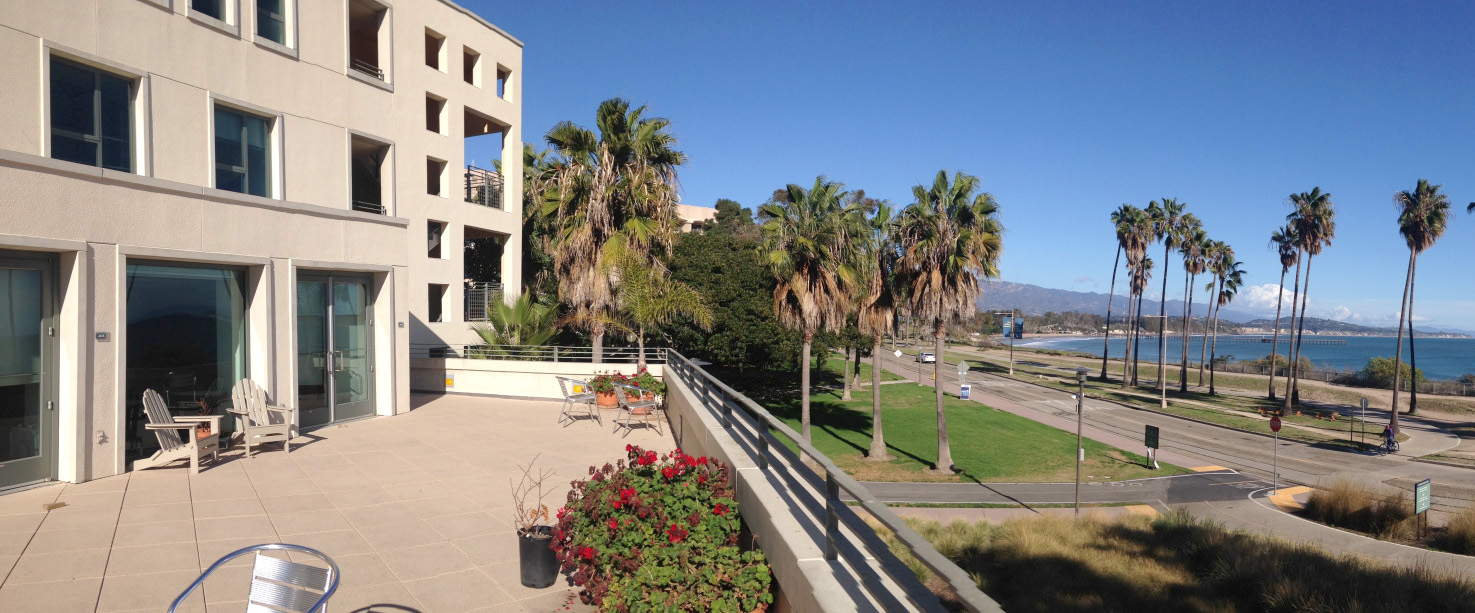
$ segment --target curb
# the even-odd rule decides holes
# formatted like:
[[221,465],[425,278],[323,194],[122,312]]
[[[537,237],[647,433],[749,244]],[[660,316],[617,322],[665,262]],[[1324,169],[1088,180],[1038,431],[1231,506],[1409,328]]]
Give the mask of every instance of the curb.
[[1470,470],[1475,470],[1475,465],[1457,464],[1459,463],[1448,462],[1418,458],[1411,458],[1410,461],[1431,464],[1465,469]]

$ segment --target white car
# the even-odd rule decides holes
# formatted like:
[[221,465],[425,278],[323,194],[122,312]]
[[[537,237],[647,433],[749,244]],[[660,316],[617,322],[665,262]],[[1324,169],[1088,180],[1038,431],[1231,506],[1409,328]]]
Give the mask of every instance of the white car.
[[936,358],[933,353],[922,352],[916,357],[916,361],[922,363],[936,363]]

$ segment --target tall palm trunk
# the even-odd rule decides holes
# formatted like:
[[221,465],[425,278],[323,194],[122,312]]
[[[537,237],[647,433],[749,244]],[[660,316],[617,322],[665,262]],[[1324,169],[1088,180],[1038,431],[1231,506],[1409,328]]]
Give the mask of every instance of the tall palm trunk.
[[871,369],[871,381],[873,410],[872,439],[867,457],[868,460],[881,461],[890,459],[886,451],[882,426],[881,383],[882,366],[881,361],[882,341],[879,335],[874,340]]
[[[1205,317],[1205,328],[1202,337],[1200,361],[1198,371],[1198,376],[1197,387],[1203,387],[1205,376],[1205,369],[1207,365],[1208,357],[1208,350],[1210,342],[1210,322],[1216,310],[1217,295],[1211,295],[1208,308],[1211,310]],[[1214,281],[1211,281],[1206,291],[1214,290]]]
[[1395,432],[1398,426],[1398,403],[1401,386],[1401,379],[1403,327],[1409,312],[1408,306],[1415,264],[1415,256],[1413,250],[1411,249],[1403,296],[1400,311],[1400,316],[1394,360],[1395,366],[1395,375],[1393,383],[1392,402],[1390,411],[1391,415],[1390,423]]
[[1120,388],[1126,390],[1130,384],[1131,378],[1132,352],[1132,337],[1134,329],[1134,311],[1135,297],[1134,293],[1130,291],[1130,278],[1129,281],[1129,292],[1127,300],[1127,304],[1128,310],[1126,322],[1126,337],[1124,341],[1123,370]]
[[1283,269],[1279,286],[1277,307],[1271,357],[1268,398],[1272,401],[1276,400],[1275,382],[1278,358],[1278,336],[1280,328],[1281,309],[1283,300],[1284,278],[1286,271],[1285,267]]
[[[1294,351],[1293,343],[1298,299],[1300,295],[1301,265],[1301,254],[1298,250],[1297,257],[1296,273],[1293,284],[1292,310],[1290,314],[1291,327],[1288,342],[1288,358],[1292,358]],[[1290,411],[1291,383],[1292,371],[1295,365],[1294,360],[1290,359],[1287,366],[1285,396],[1285,401],[1283,407],[1284,411]]]
[[1222,294],[1224,281],[1224,277],[1219,277],[1218,286],[1218,292],[1210,299],[1213,306],[1213,320],[1212,347],[1210,351],[1209,362],[1209,392],[1211,396],[1216,394],[1214,383],[1215,367],[1214,363],[1217,353],[1217,331],[1219,319],[1219,315],[1222,305],[1218,297]]
[[1192,330],[1192,315],[1193,285],[1197,275],[1186,274],[1187,282],[1184,323],[1184,336],[1182,346],[1182,364],[1180,374],[1180,393],[1186,393],[1188,389],[1187,372],[1189,353],[1189,346]]
[[1291,404],[1299,404],[1299,392],[1298,385],[1300,372],[1298,367],[1293,363],[1299,360],[1301,344],[1304,334],[1304,326],[1309,294],[1309,280],[1313,256],[1308,254],[1306,260],[1306,274],[1301,298],[1302,300],[1294,347],[1296,352],[1293,358],[1291,397]]
[[1414,336],[1414,317],[1413,308],[1416,285],[1416,261],[1414,266],[1410,271],[1409,277],[1408,304],[1408,333],[1410,352],[1410,387],[1409,408],[1406,414],[1413,415],[1417,414],[1417,369]]
[[592,363],[602,363],[602,358],[603,338],[605,333],[604,326],[601,324],[594,326],[591,332],[591,357]]
[[638,326],[637,337],[638,354],[637,361],[639,370],[645,370],[647,366],[644,341],[644,326]]
[[843,369],[841,373],[841,377],[843,381],[842,401],[852,401],[851,388],[851,349],[848,347],[844,347],[845,360]]
[[1164,390],[1166,385],[1165,381],[1166,367],[1165,349],[1166,317],[1165,306],[1167,283],[1168,260],[1170,253],[1165,239],[1165,252],[1162,270],[1162,292],[1160,298],[1160,302],[1159,348],[1158,366],[1157,377],[1159,390]]
[[935,324],[935,342],[934,383],[937,413],[938,441],[938,459],[936,469],[939,472],[951,473],[953,462],[950,451],[944,408],[943,377],[943,371],[946,328],[943,318],[938,317]]
[[814,333],[810,332],[804,332],[802,341],[801,378],[801,433],[806,442],[811,441],[810,384],[810,369],[811,349]]
[[1106,330],[1104,340],[1100,380],[1107,381],[1107,370],[1109,350],[1109,334],[1111,318],[1111,314],[1114,301],[1114,289],[1117,273],[1120,267],[1120,262],[1122,250],[1121,244],[1119,243],[1115,262],[1113,272],[1108,302],[1108,309],[1106,317]]
[[1134,321],[1134,330],[1133,339],[1134,345],[1133,354],[1132,377],[1132,385],[1135,386],[1139,384],[1140,341],[1141,331],[1140,322],[1145,292],[1138,292],[1136,311],[1136,318]]

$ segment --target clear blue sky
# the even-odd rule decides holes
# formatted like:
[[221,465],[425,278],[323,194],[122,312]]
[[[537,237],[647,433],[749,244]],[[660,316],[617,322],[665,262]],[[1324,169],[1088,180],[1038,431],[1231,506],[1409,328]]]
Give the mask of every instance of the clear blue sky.
[[[943,168],[976,174],[1000,202],[1006,228],[1003,279],[1065,289],[1107,292],[1115,241],[1106,216],[1117,205],[1175,196],[1204,221],[1209,234],[1234,246],[1254,285],[1277,284],[1280,266],[1265,244],[1288,210],[1286,195],[1319,186],[1332,194],[1338,213],[1337,239],[1313,265],[1311,313],[1378,323],[1395,322],[1408,254],[1396,230],[1392,195],[1423,177],[1443,185],[1457,206],[1450,231],[1420,259],[1417,313],[1423,326],[1475,329],[1475,295],[1469,263],[1475,260],[1475,216],[1464,213],[1475,187],[1475,5],[1354,2],[970,3],[519,3],[466,0],[464,4],[524,41],[524,139],[541,147],[545,130],[564,118],[592,127],[593,109],[605,98],[621,95],[670,120],[690,163],[680,171],[685,203],[709,206],[723,196],[754,207],[787,182],[808,183],[819,173],[900,204],[910,203],[910,188]],[[1275,302],[1248,292],[1233,308],[1252,311]],[[1169,296],[1182,295],[1182,267],[1173,257]]]

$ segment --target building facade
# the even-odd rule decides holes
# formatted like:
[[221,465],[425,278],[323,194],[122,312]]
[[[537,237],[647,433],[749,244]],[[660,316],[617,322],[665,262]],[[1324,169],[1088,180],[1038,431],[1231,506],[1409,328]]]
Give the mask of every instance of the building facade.
[[299,428],[408,411],[410,345],[468,342],[467,317],[474,291],[506,299],[499,282],[521,278],[520,41],[447,0],[13,0],[0,3],[0,224],[0,489],[45,480],[83,481],[123,472],[157,447],[140,404],[144,390],[153,389],[177,412],[224,411],[234,382],[251,377],[277,402],[294,408]]

